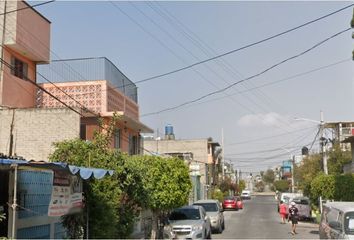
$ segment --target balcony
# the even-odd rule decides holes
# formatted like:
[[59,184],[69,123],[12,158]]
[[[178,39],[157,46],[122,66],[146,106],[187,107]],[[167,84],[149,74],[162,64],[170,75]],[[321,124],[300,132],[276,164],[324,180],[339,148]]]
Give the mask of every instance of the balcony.
[[[91,82],[106,80],[107,82],[107,91],[112,92],[118,92],[131,100],[137,104],[138,101],[137,96],[137,86],[125,76],[111,61],[104,57],[100,57],[98,58],[82,58],[78,59],[56,60],[53,61],[49,64],[38,66],[38,70],[37,81],[39,83],[48,83],[47,79],[55,83],[85,82]],[[110,95],[110,98],[115,98],[115,96]],[[107,107],[111,109],[111,106]]]
[[[106,58],[88,58],[84,59],[76,59],[53,61],[47,65],[42,65],[38,66],[37,82],[46,90],[71,107],[84,107],[102,116],[111,116],[113,112],[117,112],[121,115],[135,122],[139,122],[139,107],[137,103],[137,89],[134,83],[131,81],[121,72]],[[37,91],[37,99],[36,103],[37,107],[46,108],[52,108],[65,107],[59,102],[41,90]],[[54,84],[49,83],[48,80]]]
[[[0,4],[0,8],[2,13],[6,8],[6,12],[13,11],[11,12],[0,17],[1,25],[5,21],[4,44],[5,46],[34,62],[44,63],[48,63],[50,58],[50,21],[49,21],[33,8],[26,8],[29,6],[25,1],[2,1]],[[27,9],[19,11],[13,10],[25,8]],[[0,39],[2,39],[3,30],[0,34]]]

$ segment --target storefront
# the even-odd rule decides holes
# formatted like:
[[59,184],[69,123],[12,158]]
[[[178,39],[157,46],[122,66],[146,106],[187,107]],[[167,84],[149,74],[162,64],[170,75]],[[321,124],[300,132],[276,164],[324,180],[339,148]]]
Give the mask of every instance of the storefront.
[[0,212],[4,213],[6,218],[0,222],[0,237],[15,238],[19,239],[24,238],[29,239],[33,238],[38,239],[62,239],[66,237],[66,231],[60,222],[60,217],[69,213],[82,210],[83,206],[83,196],[82,181],[93,178],[100,179],[108,175],[112,175],[113,171],[101,169],[79,167],[66,164],[67,163],[53,163],[6,159],[0,159]]

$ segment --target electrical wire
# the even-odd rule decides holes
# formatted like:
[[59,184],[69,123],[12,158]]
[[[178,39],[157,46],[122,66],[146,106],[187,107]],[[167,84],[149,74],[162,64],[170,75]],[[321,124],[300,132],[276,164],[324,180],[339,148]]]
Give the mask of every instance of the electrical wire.
[[[179,41],[168,31],[161,26],[154,20],[137,7],[134,3],[130,2],[131,6],[132,6],[142,15],[152,23],[160,30],[165,34],[174,42],[184,50],[195,59],[199,61],[201,59],[198,57],[191,51],[186,47]],[[228,81],[221,75],[208,65],[204,65],[206,68],[216,76],[216,79],[220,79],[221,80],[227,84],[231,83]],[[235,99],[236,98],[231,97],[230,100],[244,108],[250,112],[254,114],[256,114],[251,108],[243,104]],[[202,78],[213,86],[218,90],[220,90],[219,86],[213,82],[209,81],[204,75],[202,75],[197,71],[196,71]],[[243,96],[259,108],[265,111],[263,107],[252,99],[246,95]],[[287,128],[282,127],[280,124],[277,124],[277,128],[278,127],[283,130],[288,131]],[[130,18],[131,20],[141,28],[143,27],[135,21],[134,20]],[[146,28],[143,28],[144,32],[146,32],[153,36],[152,33],[147,32]],[[287,125],[286,123],[281,120],[279,122],[285,124],[283,125]],[[154,37],[155,41],[159,38]],[[125,16],[129,17],[126,13]],[[177,56],[177,53],[173,55]],[[183,61],[184,62],[186,62],[181,59],[182,58],[179,59]],[[122,12],[120,8],[118,9]],[[170,50],[171,51],[172,50],[168,48],[168,50]],[[236,88],[235,90],[239,92]],[[222,93],[226,95],[228,94],[224,93]],[[231,76],[234,77],[234,75]]]
[[353,6],[354,6],[354,4],[351,4],[347,6],[330,13],[323,16],[310,21],[282,32],[266,38],[261,40],[233,50],[227,52],[222,54],[220,54],[211,58],[206,59],[184,67],[165,73],[154,76],[137,81],[136,83],[140,83],[148,81],[165,76],[185,70],[204,63],[211,61],[216,59],[248,48],[259,44],[270,40],[283,35],[291,32],[316,22],[333,15]]
[[50,0],[52,1],[43,2],[45,3],[40,3],[32,5],[26,6],[28,7],[21,8],[14,10],[2,13],[0,13],[0,17],[2,15],[4,15],[15,12],[23,10],[30,8],[32,8],[36,7],[50,3],[57,1],[55,0]]
[[233,87],[234,86],[246,81],[248,81],[254,78],[258,77],[275,68],[289,61],[297,58],[309,52],[325,43],[330,40],[346,32],[351,30],[351,28],[347,28],[347,29],[342,30],[323,40],[306,50],[300,53],[285,59],[273,65],[258,73],[246,78],[231,84],[219,90],[211,92],[195,99],[193,100],[187,101],[183,103],[176,106],[167,108],[155,112],[147,113],[140,116],[143,117],[149,116],[153,115],[156,115],[167,111],[171,111],[179,108],[186,105],[197,102],[203,99],[208,97],[225,91]]

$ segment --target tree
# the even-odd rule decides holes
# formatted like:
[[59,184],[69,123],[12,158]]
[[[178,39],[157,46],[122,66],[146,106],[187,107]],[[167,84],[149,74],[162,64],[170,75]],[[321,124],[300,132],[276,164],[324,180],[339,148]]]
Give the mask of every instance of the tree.
[[[55,144],[56,149],[49,159],[53,162],[64,162],[75,165],[80,166],[100,168],[114,170],[114,175],[100,180],[92,180],[85,185],[86,211],[89,209],[89,238],[128,238],[133,229],[135,219],[139,212],[140,207],[144,205],[145,193],[143,188],[141,173],[129,164],[130,157],[115,149],[110,149],[109,146],[118,117],[114,115],[110,122],[106,126],[100,120],[100,130],[95,132],[92,142],[88,142],[78,139],[64,141]],[[82,229],[86,229],[85,226],[87,214],[83,212],[76,215],[68,215],[63,217],[63,223],[71,235],[70,238],[82,238]]]
[[351,152],[349,151],[342,151],[339,144],[338,143],[333,146],[328,155],[329,155],[328,162],[328,173],[331,174],[339,174],[343,173],[343,166],[346,164],[351,162]]
[[255,185],[257,191],[259,192],[263,192],[265,187],[264,183],[262,182],[264,181],[258,181]]
[[240,193],[246,188],[246,184],[244,180],[240,180],[239,183],[238,187],[239,189],[239,193]]
[[131,160],[131,164],[142,173],[143,181],[143,188],[146,193],[145,203],[148,208],[152,210],[153,216],[153,223],[151,235],[151,240],[161,236],[157,236],[158,230],[158,224],[167,213],[174,208],[179,207],[188,203],[188,199],[192,188],[191,180],[190,179],[188,166],[182,160],[175,158],[164,158],[156,156],[134,156]]
[[285,192],[289,190],[289,182],[286,180],[278,180],[274,182],[274,188],[280,192]]
[[275,178],[275,175],[273,170],[272,169],[268,169],[263,175],[263,181],[267,183],[273,183]]
[[311,183],[314,178],[321,173],[322,165],[322,156],[319,154],[314,154],[306,157],[303,161],[302,165],[298,166],[295,165],[294,170],[294,179],[298,184],[298,188],[303,190],[305,196],[306,195],[310,195]]

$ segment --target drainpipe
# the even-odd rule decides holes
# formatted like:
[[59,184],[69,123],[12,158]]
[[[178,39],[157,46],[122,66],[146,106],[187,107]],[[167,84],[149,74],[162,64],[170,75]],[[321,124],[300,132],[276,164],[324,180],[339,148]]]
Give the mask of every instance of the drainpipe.
[[12,239],[16,239],[15,231],[16,229],[16,217],[17,199],[17,177],[18,165],[16,164],[14,164],[10,167],[14,168],[14,182],[13,203],[11,207],[12,207],[12,229],[11,237]]

